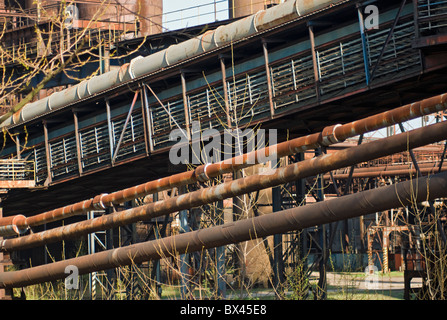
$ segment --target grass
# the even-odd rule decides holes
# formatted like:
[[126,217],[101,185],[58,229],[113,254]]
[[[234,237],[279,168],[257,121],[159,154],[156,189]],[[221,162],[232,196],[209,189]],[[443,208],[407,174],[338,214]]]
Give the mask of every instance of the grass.
[[[379,283],[383,286],[379,289],[371,290],[366,289],[362,284],[366,279],[365,273],[361,272],[329,272],[327,275],[328,284],[327,291],[327,300],[403,300],[404,293],[403,280],[403,272],[393,272],[386,274],[378,273]],[[52,283],[31,286],[26,288],[26,295],[28,300],[39,300],[43,299],[47,300],[84,299],[89,299],[89,295],[85,287],[83,292],[64,291],[63,284]],[[232,290],[227,288],[227,300],[270,300],[277,299],[272,288],[251,288],[243,291],[239,289]],[[162,299],[171,300],[181,299],[180,286],[176,285],[162,285]],[[207,288],[203,288],[194,290],[193,295],[193,299],[215,299],[215,297]],[[284,300],[294,300],[296,297],[290,288],[285,294]],[[315,288],[316,284],[315,276],[309,282],[311,287]],[[307,296],[308,301],[315,299],[311,292]],[[393,280],[393,287],[389,286],[392,278]],[[122,299],[126,299],[126,293],[124,293]],[[16,292],[15,296],[19,296],[20,292]],[[115,294],[114,299],[120,299]]]

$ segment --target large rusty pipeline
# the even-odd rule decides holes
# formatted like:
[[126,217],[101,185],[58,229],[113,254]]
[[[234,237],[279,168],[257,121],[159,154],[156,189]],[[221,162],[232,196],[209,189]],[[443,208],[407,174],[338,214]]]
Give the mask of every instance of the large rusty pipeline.
[[336,125],[327,127],[321,132],[294,139],[238,156],[231,159],[212,164],[207,164],[199,166],[194,170],[184,172],[135,186],[109,194],[102,194],[87,200],[32,216],[20,221],[19,228],[23,229],[63,219],[74,215],[83,214],[94,209],[101,209],[138,198],[153,193],[178,187],[199,181],[204,182],[220,175],[242,169],[257,163],[271,155],[275,155],[279,158],[322,146],[329,146],[355,136],[380,129],[388,126],[447,109],[447,94],[442,94],[359,120],[342,125]]
[[447,122],[442,122],[386,138],[339,151],[334,153],[326,154],[286,166],[287,167],[275,169],[260,175],[254,175],[224,183],[211,187],[202,189],[165,200],[118,212],[92,219],[17,238],[3,240],[0,244],[0,249],[8,251],[20,250],[32,247],[44,245],[52,242],[76,238],[86,234],[125,225],[139,221],[146,220],[181,210],[197,207],[224,199],[276,186],[303,178],[313,176],[384,156],[404,151],[445,139],[447,135]]
[[375,189],[361,192],[313,204],[251,218],[208,228],[114,249],[17,271],[0,273],[0,288],[22,287],[34,284],[66,278],[65,269],[70,266],[75,266],[80,275],[88,273],[150,260],[155,260],[180,254],[189,253],[240,242],[333,222],[352,218],[376,212],[409,205],[425,201],[447,196],[447,173],[443,172],[429,177],[425,177]]
[[[388,165],[390,166],[385,166],[362,168],[356,168],[355,171],[351,174],[345,170],[341,171],[338,170],[332,173],[332,177],[336,179],[346,179],[351,176],[353,178],[367,178],[382,177],[405,176],[412,176],[418,173],[416,169],[413,165]],[[440,168],[438,163],[430,163],[422,163],[418,164],[421,174],[425,175],[428,174],[432,174],[443,171],[447,171],[447,164],[443,164]],[[330,174],[326,174],[322,177],[326,180],[332,179]]]

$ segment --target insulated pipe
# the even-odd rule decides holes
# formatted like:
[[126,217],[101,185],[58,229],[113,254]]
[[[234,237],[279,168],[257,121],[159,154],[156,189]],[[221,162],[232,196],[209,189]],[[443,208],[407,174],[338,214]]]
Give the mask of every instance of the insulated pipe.
[[447,196],[447,173],[441,173],[436,175],[383,187],[291,209],[242,220],[217,226],[114,249],[17,271],[13,271],[0,273],[0,288],[22,287],[34,284],[66,278],[65,271],[68,266],[75,266],[80,275],[88,273],[126,265],[178,255],[250,240],[333,222],[400,207]]
[[8,251],[21,250],[58,241],[76,238],[86,234],[125,225],[139,221],[146,220],[178,211],[200,206],[251,192],[276,186],[289,182],[346,167],[362,162],[414,148],[445,139],[447,135],[447,121],[403,133],[397,135],[317,157],[292,164],[285,167],[272,170],[261,175],[254,175],[224,183],[213,187],[202,189],[165,200],[118,212],[52,229],[45,231],[28,235],[18,238],[3,240],[0,244],[0,249]]
[[139,57],[132,59],[130,63],[124,65],[118,70],[113,70],[80,83],[70,88],[57,92],[46,98],[38,101],[26,104],[22,109],[1,123],[0,127],[6,127],[14,124],[18,124],[39,116],[49,111],[61,108],[80,99],[103,91],[130,80],[172,65],[227,44],[231,41],[237,41],[261,31],[274,27],[320,9],[344,0],[298,0],[289,1],[268,9],[260,11],[255,14],[220,27],[204,34],[181,43],[172,45],[165,49],[145,57]]
[[275,154],[279,158],[321,146],[328,146],[334,143],[341,142],[351,137],[369,132],[402,122],[447,109],[447,94],[442,94],[359,120],[346,124],[327,127],[321,132],[283,142],[276,145],[264,148],[217,163],[198,166],[195,170],[180,173],[109,194],[102,194],[90,199],[29,217],[25,221],[23,227],[39,225],[70,217],[78,214],[82,214],[94,209],[102,209],[153,193],[193,183],[199,181],[203,182],[220,175],[245,168],[259,162],[269,156]]

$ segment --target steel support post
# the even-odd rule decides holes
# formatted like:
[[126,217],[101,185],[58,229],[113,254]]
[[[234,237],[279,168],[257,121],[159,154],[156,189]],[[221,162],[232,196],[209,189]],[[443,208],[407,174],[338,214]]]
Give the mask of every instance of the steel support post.
[[109,101],[108,99],[105,99],[106,107],[107,120],[108,130],[109,141],[110,155],[110,160],[112,163],[114,149],[115,147],[115,140],[114,135],[111,118],[111,111]]
[[264,61],[266,73],[266,79],[267,83],[268,95],[270,111],[270,117],[272,118],[275,114],[275,109],[273,99],[273,92],[269,62],[268,50],[267,45],[267,41],[266,39],[262,39],[262,45],[263,49]]
[[45,144],[46,166],[47,164],[47,180],[45,181],[45,185],[51,184],[52,180],[51,167],[51,155],[49,143],[48,133],[48,129],[47,122],[45,121],[43,121],[44,136]]
[[[274,275],[273,280],[274,280],[273,284],[275,288],[275,292],[278,299],[282,298],[283,292],[282,286],[284,281],[284,272],[283,249],[283,234],[275,234],[273,237],[273,259],[274,257],[273,266],[273,273]],[[281,185],[276,187],[272,188],[272,208],[273,212],[278,212],[282,210]],[[277,168],[280,164],[280,159],[277,158],[276,161],[272,161],[272,168]]]
[[225,111],[226,112],[227,124],[228,128],[232,128],[232,123],[231,119],[230,108],[228,92],[226,71],[225,58],[222,56],[219,57],[221,70],[222,78],[222,83],[224,95]]
[[[308,245],[306,231],[299,231],[298,238],[299,236],[299,244],[300,246],[298,250],[298,256],[293,262],[294,264],[298,263],[302,263],[303,265],[307,265],[307,259]],[[307,195],[306,188],[306,179],[299,179],[295,181],[296,193],[296,202],[298,206],[306,206],[306,199]],[[296,162],[300,162],[305,160],[305,154],[302,152],[296,154]]]
[[[326,268],[328,252],[327,243],[327,231],[326,224],[323,224],[318,227],[319,245],[321,249],[321,254],[319,262],[319,278],[316,290],[317,294],[317,299],[326,299],[327,293],[327,281]],[[325,201],[323,175],[319,174],[317,177],[317,190],[318,202]],[[323,153],[321,148],[315,149],[315,155],[319,156]]]
[[17,132],[15,135],[16,141],[15,139],[16,147],[17,159],[21,159],[21,154],[20,137],[20,133]]
[[415,38],[416,40],[419,39],[420,35],[419,26],[419,15],[418,0],[412,0],[413,4],[413,15],[415,34]]
[[191,139],[190,116],[189,118],[190,113],[188,100],[187,93],[186,82],[185,73],[181,71],[181,79],[182,93],[184,109],[184,113],[186,130],[188,141],[192,140]]
[[[345,220],[344,222],[343,220],[343,245],[345,249],[345,252],[348,252],[348,249],[350,245],[349,236],[349,220]],[[351,166],[349,171],[349,175],[344,188],[343,195],[347,195],[349,193],[352,181],[352,177],[355,169],[355,166]],[[358,145],[362,144],[363,140],[363,135],[362,133],[359,137],[357,145]],[[334,237],[332,234],[331,236],[331,240],[330,244],[332,244],[332,239],[333,241]],[[336,229],[336,227],[334,231],[333,232],[335,236]]]
[[[161,279],[161,275],[160,260],[155,260],[157,261],[153,261],[153,268],[152,277],[155,278],[155,292],[161,300],[162,294]],[[163,231],[163,235],[160,229],[157,221],[155,221],[154,226],[154,237],[155,239],[159,239],[166,235],[164,233]],[[153,202],[157,202],[158,200],[158,193],[154,193],[153,196]]]
[[79,125],[77,112],[73,110],[73,114],[75,131],[76,146],[77,156],[78,172],[80,176],[83,174],[82,159],[81,148],[80,144]]
[[152,129],[153,131],[153,121],[149,103],[146,85],[142,85],[143,106],[144,110],[143,112],[145,115],[144,119],[146,120],[147,135],[149,151],[151,154],[154,150],[153,137]]
[[[181,285],[180,290],[182,299],[187,299],[190,292],[189,287],[190,289],[189,274],[189,259],[190,253],[186,253],[181,255],[180,256],[180,263]],[[188,220],[188,216],[189,210],[187,209],[185,210],[180,210],[179,212],[180,234],[191,232]],[[187,193],[186,187],[187,186],[183,186],[179,188],[179,195]]]
[[140,89],[141,99],[141,113],[143,125],[143,132],[146,156],[149,156],[150,152],[150,144],[148,135],[149,127],[148,129],[149,122],[147,118],[146,107],[146,98],[145,91],[146,87],[143,85]]
[[[243,248],[241,244],[236,244],[236,257],[234,257],[236,262],[236,274],[238,274],[240,288],[244,287],[246,275],[245,256]],[[244,195],[239,195],[232,198],[233,204],[233,222],[237,221],[242,220],[244,203],[243,199]],[[233,172],[233,180],[237,180],[243,178],[242,170],[238,170]]]
[[362,43],[363,56],[365,73],[366,81],[366,85],[369,86],[370,82],[370,75],[369,58],[367,46],[366,33],[364,23],[364,18],[361,4],[357,4],[357,9],[358,13],[359,23],[360,32]]
[[[117,285],[116,278],[116,273],[115,269],[108,269],[105,271],[107,280],[106,287],[108,292],[110,293],[114,292],[115,288],[115,285]],[[114,240],[114,234],[113,229],[107,229],[105,233],[105,245],[107,250],[109,249],[113,249],[114,247],[113,238]],[[114,208],[109,208],[105,209],[105,214],[110,214],[114,212]]]
[[[89,273],[88,283],[89,285],[89,289],[91,300],[96,300],[96,289],[97,275],[97,271]],[[95,233],[90,233],[92,234],[88,234],[87,240],[88,252],[89,255],[93,254],[96,252],[95,247]],[[91,211],[87,213],[87,219],[94,219],[94,213],[95,212]]]
[[311,52],[313,64],[315,90],[316,92],[317,101],[320,101],[321,92],[320,91],[320,78],[318,60],[317,54],[315,46],[315,41],[314,30],[312,25],[310,21],[308,24],[308,29],[311,48]]
[[[0,250],[0,275],[5,272],[5,266],[9,265],[8,261],[10,256],[9,252],[4,252]],[[1,289],[0,290],[0,300],[12,300],[13,294],[13,292],[12,288],[8,288],[4,289],[5,288]],[[4,217],[3,216],[3,209],[4,208],[0,207],[0,218]],[[2,241],[4,237],[0,237],[0,241]]]
[[[220,246],[215,249],[216,260],[217,284],[217,294],[219,298],[226,299],[226,281],[225,277],[226,271],[225,246]],[[223,201],[219,200],[217,203],[217,214],[216,219],[217,225],[224,225],[224,210]]]

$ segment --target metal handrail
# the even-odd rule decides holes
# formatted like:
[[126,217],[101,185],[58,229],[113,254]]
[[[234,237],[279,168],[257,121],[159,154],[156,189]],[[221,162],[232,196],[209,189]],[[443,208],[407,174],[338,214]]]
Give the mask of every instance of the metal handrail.
[[0,159],[0,181],[12,181],[27,180],[31,180],[35,181],[36,177],[35,163],[34,161],[18,159]]

